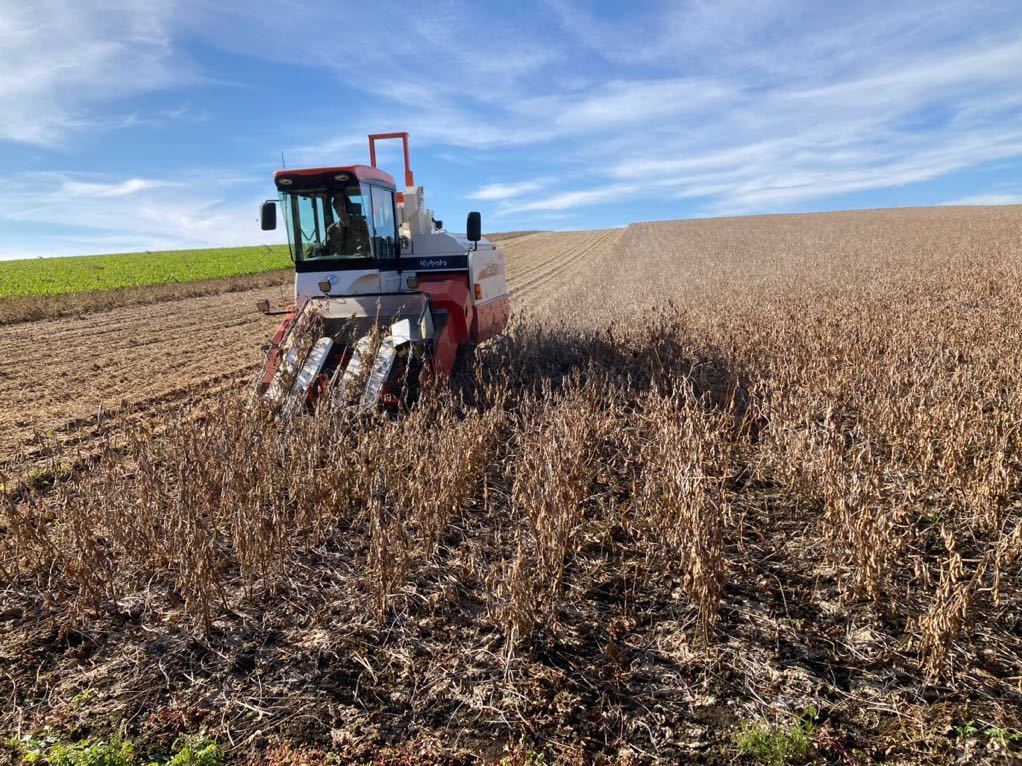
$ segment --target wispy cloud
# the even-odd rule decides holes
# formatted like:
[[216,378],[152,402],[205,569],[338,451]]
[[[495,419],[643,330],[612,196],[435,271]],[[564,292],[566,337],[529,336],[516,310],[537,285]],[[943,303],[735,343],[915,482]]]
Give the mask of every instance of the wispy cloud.
[[[90,241],[119,236],[171,247],[194,241],[249,241],[260,236],[247,206],[267,192],[266,175],[249,180],[250,154],[273,159],[283,149],[289,166],[325,164],[365,156],[365,133],[402,128],[413,133],[413,162],[439,214],[486,202],[487,216],[522,228],[542,219],[569,227],[626,215],[634,217],[784,211],[840,203],[839,194],[871,200],[884,189],[930,183],[995,162],[1022,163],[1021,17],[1013,3],[954,0],[865,1],[852,5],[801,0],[647,0],[599,9],[578,0],[528,0],[502,16],[493,6],[461,0],[383,0],[356,13],[331,0],[280,0],[272,14],[246,0],[139,0],[129,3],[0,0],[0,147],[22,149],[16,169],[50,168],[36,186],[19,176],[20,199],[0,190],[0,219],[13,225],[66,217]],[[246,179],[224,186],[209,175],[200,187],[145,141],[136,147],[137,165],[122,162],[115,142],[90,142],[114,159],[115,175],[96,173],[103,164],[79,149],[77,138],[102,131],[128,137],[167,120],[195,139],[179,151]],[[983,199],[1014,197],[1014,190],[973,188],[928,198]]]
[[89,128],[116,125],[124,119],[110,112],[109,103],[134,94],[188,82],[192,75],[187,63],[175,56],[167,33],[174,11],[170,0],[151,0],[113,5],[95,0],[43,0],[31,3],[6,0],[0,4],[0,70],[5,73],[0,85],[0,139],[49,147],[62,145],[70,134]]
[[0,224],[32,226],[36,232],[27,245],[4,244],[0,249],[0,257],[29,257],[39,255],[72,255],[96,252],[173,249],[206,246],[212,244],[241,245],[278,239],[260,232],[257,219],[261,190],[239,185],[230,172],[207,169],[183,173],[180,178],[142,179],[87,178],[55,172],[23,174],[7,179],[0,189]]
[[[362,86],[400,99],[418,141],[496,153],[511,151],[546,162],[554,147],[562,164],[545,198],[514,202],[526,180],[510,177],[473,192],[468,198],[503,202],[499,214],[572,209],[615,199],[614,185],[634,182],[636,198],[692,200],[708,214],[783,210],[840,194],[882,189],[922,182],[993,160],[1022,156],[1022,98],[1014,82],[1022,68],[1022,20],[994,5],[968,6],[954,0],[909,7],[874,2],[854,12],[829,4],[694,0],[645,10],[630,8],[598,17],[580,3],[550,0],[545,4],[565,35],[578,43],[570,58],[586,62],[585,70],[562,57],[555,70],[526,55],[520,68],[499,75],[447,71],[430,99],[420,99],[421,89],[367,77]],[[503,47],[514,50],[514,33],[500,36]],[[529,38],[532,51],[542,32]],[[443,34],[427,42],[449,41]]]
[[786,209],[803,202],[851,192],[889,188],[924,181],[995,160],[1022,156],[1022,106],[1014,83],[1017,71],[1022,71],[1022,45],[1017,40],[973,42],[957,40],[922,55],[907,57],[898,51],[864,51],[863,59],[872,63],[856,72],[810,84],[803,80],[794,86],[782,81],[766,88],[746,89],[739,103],[728,111],[694,120],[687,131],[657,131],[652,141],[624,151],[610,170],[619,181],[642,175],[648,182],[680,199],[704,198],[705,212],[738,213]]
[[566,192],[553,195],[527,202],[513,203],[506,206],[500,212],[504,214],[538,211],[562,211],[596,204],[616,199],[622,199],[622,197],[635,191],[635,187],[624,185],[608,185],[604,184],[596,188]]
[[78,181],[69,179],[64,180],[61,185],[61,191],[68,195],[73,195],[77,200],[80,196],[111,197],[122,197],[137,194],[146,190],[176,186],[180,186],[179,183],[161,180],[133,178],[111,183]]
[[468,199],[487,201],[493,201],[506,200],[524,195],[543,188],[545,181],[530,180],[509,184],[501,183],[487,184],[466,195]]

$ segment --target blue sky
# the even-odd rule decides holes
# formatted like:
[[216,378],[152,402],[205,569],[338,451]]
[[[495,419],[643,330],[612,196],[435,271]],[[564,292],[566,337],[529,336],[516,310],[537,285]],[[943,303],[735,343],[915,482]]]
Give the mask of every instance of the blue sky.
[[[366,133],[410,130],[414,171],[438,217],[459,229],[468,210],[480,209],[486,230],[595,228],[655,219],[910,205],[1022,202],[1022,13],[1017,2],[775,2],[771,0],[660,2],[384,2],[205,0],[0,0],[0,203],[0,258],[284,241],[259,231],[257,204],[273,193],[271,178],[283,151],[289,167],[367,162]],[[383,165],[399,176],[397,150],[383,153]]]

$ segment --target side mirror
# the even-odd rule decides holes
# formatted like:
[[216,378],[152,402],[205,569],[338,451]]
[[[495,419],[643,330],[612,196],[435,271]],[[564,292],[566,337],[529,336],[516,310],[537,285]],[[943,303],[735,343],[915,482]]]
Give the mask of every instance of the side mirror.
[[467,217],[466,236],[469,241],[475,242],[479,242],[482,237],[481,232],[481,214],[478,212],[470,212]]
[[276,201],[272,200],[267,200],[261,204],[261,227],[263,231],[275,230],[277,226],[277,221],[276,214],[277,210]]

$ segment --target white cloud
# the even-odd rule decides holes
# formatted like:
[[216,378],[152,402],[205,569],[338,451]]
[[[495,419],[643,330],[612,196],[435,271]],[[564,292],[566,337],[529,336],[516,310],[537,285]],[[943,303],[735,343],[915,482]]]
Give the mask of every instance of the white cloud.
[[488,201],[506,200],[524,195],[542,188],[545,182],[533,180],[509,184],[501,183],[489,184],[481,187],[467,195],[468,199]]
[[511,204],[501,209],[502,214],[536,211],[559,211],[592,205],[610,200],[619,199],[635,191],[635,187],[623,185],[609,185],[603,184],[596,188],[561,193],[529,202]]
[[708,213],[740,213],[792,209],[805,202],[845,193],[888,188],[926,181],[983,163],[1022,156],[1022,103],[1014,81],[1022,67],[1022,45],[1015,39],[974,41],[966,37],[950,43],[938,40],[927,54],[865,48],[858,70],[811,81],[801,78],[793,85],[782,80],[767,87],[747,88],[730,109],[694,120],[683,131],[654,128],[647,142],[631,147],[619,141],[620,156],[610,167],[611,177],[624,182],[639,178],[677,199],[705,198]]
[[676,120],[704,114],[709,110],[726,108],[737,99],[738,93],[724,82],[708,79],[669,78],[657,80],[635,79],[618,79],[589,86],[581,91],[521,100],[509,105],[509,111],[525,122],[536,122],[552,124],[551,133],[557,135],[574,135],[620,129],[627,126],[644,126],[672,119]]
[[[31,257],[37,255],[72,255],[102,252],[175,249],[215,245],[232,246],[285,241],[283,232],[261,232],[258,220],[258,205],[266,192],[241,186],[231,173],[209,169],[182,173],[180,177],[164,179],[114,179],[107,177],[85,177],[56,172],[15,175],[0,188],[0,222],[9,225],[0,257]],[[9,233],[17,227],[30,228],[32,233],[20,242]]]
[[[430,189],[432,196],[493,202],[494,215],[517,224],[555,215],[576,222],[573,211],[613,204],[676,201],[680,215],[696,207],[712,213],[792,210],[828,197],[926,181],[990,161],[1022,157],[1022,93],[1015,83],[1022,64],[1022,19],[1010,3],[939,0],[895,4],[874,0],[852,5],[795,0],[691,0],[604,8],[597,16],[578,0],[547,0],[501,17],[492,7],[466,1],[384,0],[357,13],[331,0],[280,0],[273,14],[246,0],[96,0],[0,1],[0,139],[65,149],[78,132],[90,129],[129,130],[156,120],[196,121],[209,116],[201,107],[147,111],[131,98],[164,88],[210,81],[222,72],[195,73],[181,52],[192,43],[274,62],[295,82],[295,100],[311,119],[267,119],[253,132],[273,156],[284,148],[289,166],[326,164],[365,156],[365,133],[398,129],[412,132],[414,167],[427,146],[432,161],[462,162],[460,191]],[[92,236],[136,236],[145,240],[252,241],[254,210],[239,207],[240,186],[174,186],[185,177],[138,167],[115,177],[61,173],[50,179],[45,194],[24,185],[31,209],[2,193],[3,203],[33,220],[64,217],[67,196],[83,197]],[[104,212],[116,203],[130,212],[130,222]],[[238,125],[226,123],[214,133],[238,137]],[[343,56],[337,53],[338,30],[343,30]],[[170,219],[191,230],[172,232]]]
[[31,2],[0,0],[0,133],[0,140],[54,147],[64,144],[70,134],[87,128],[110,128],[135,120],[138,116],[120,115],[109,105],[131,95],[189,82],[193,77],[187,64],[174,55],[167,32],[174,13],[169,0],[139,0],[135,2],[100,2],[96,0],[38,0]]
[[[486,156],[510,152],[557,171],[547,197],[515,203],[514,198],[538,190],[512,183],[489,184],[467,198],[508,202],[498,215],[568,209],[615,199],[601,189],[625,183],[636,185],[635,199],[701,199],[709,211],[748,212],[787,209],[829,196],[921,182],[993,160],[1022,156],[1022,100],[1015,82],[1022,65],[1022,20],[1003,6],[963,4],[957,0],[898,6],[873,1],[856,10],[831,4],[693,0],[648,11],[622,9],[617,18],[593,16],[582,3],[548,0],[547,5],[576,46],[563,46],[556,67],[534,51],[544,35],[509,28],[499,42],[510,58],[482,57],[485,66],[466,72],[451,67],[450,45],[473,15],[455,2],[439,26],[415,29],[417,67],[410,77],[392,78],[390,70],[358,72],[363,88],[400,104],[416,144],[446,144]],[[516,62],[505,71],[489,65],[501,60]]]
[[76,181],[69,179],[64,180],[60,190],[67,195],[74,195],[76,199],[81,195],[101,197],[120,197],[134,195],[147,190],[171,186],[179,186],[180,184],[173,182],[159,180],[134,178],[112,183]]

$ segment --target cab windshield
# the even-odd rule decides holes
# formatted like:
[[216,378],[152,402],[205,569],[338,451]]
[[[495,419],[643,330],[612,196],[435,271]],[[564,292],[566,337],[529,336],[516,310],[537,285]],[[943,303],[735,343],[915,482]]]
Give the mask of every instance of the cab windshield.
[[288,235],[297,260],[330,259],[389,259],[397,256],[395,251],[396,235],[393,191],[365,184],[354,183],[340,188],[298,190],[281,193],[281,203],[287,224]]

